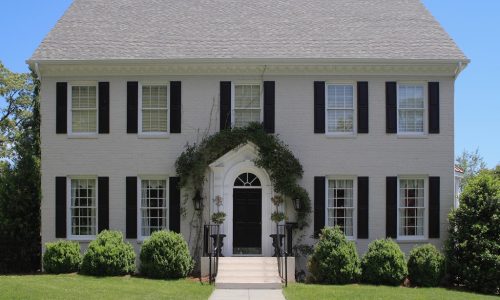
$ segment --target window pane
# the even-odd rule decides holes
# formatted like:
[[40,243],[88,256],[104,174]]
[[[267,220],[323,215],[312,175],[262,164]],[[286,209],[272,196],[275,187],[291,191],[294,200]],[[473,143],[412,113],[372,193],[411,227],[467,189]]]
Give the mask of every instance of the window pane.
[[424,184],[424,179],[400,179],[399,213],[400,214],[399,227],[400,235],[405,236],[422,236],[424,233],[424,215],[425,211]]
[[328,215],[327,226],[339,226],[346,236],[353,236],[353,213],[354,209],[353,194],[353,180],[328,180],[328,186],[327,213]]
[[97,218],[96,182],[96,179],[71,179],[71,205],[70,209],[71,215],[71,231],[72,235],[95,235],[97,230],[96,226]]
[[328,85],[327,89],[328,91],[328,98],[327,104],[328,108],[353,108],[353,85]]
[[155,231],[167,229],[167,210],[166,187],[166,180],[141,180],[141,236],[150,236]]
[[424,87],[421,85],[407,85],[403,84],[399,85],[398,98],[398,113],[399,121],[398,128],[400,132],[424,132]]
[[261,122],[261,94],[260,85],[253,85],[246,84],[242,85],[235,85],[234,112],[234,119],[236,127],[242,127],[247,125],[251,122]]
[[347,110],[343,109],[328,109],[328,132],[353,132],[353,110],[351,109]]
[[235,126],[238,127],[243,127],[247,125],[252,122],[260,122],[260,113],[261,113],[260,109],[235,109]]
[[72,132],[79,133],[96,132],[97,126],[97,109],[96,86],[72,86],[71,111],[72,109]]
[[157,85],[144,85],[142,88],[142,132],[167,132],[168,111],[167,96],[167,86]]

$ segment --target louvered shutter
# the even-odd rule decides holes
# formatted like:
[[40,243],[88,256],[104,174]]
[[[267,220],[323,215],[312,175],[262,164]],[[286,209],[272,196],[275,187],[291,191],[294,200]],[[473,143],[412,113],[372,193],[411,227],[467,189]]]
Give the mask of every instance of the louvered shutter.
[[397,82],[386,82],[386,133],[397,133]]

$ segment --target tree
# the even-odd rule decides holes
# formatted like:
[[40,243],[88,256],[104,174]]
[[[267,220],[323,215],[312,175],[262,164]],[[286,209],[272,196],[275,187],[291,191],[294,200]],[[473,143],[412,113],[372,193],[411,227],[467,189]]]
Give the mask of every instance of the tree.
[[7,69],[0,61],[0,99],[4,100],[5,104],[0,107],[0,160],[5,159],[9,159],[13,152],[12,144],[18,133],[19,127],[21,122],[31,117],[34,103],[32,99],[33,90],[34,86],[32,76],[28,73],[14,73]]
[[461,204],[459,208],[451,212],[449,218],[450,225],[448,238],[445,249],[447,265],[447,270],[454,282],[463,285],[472,290],[487,293],[500,293],[500,176],[496,176],[491,170],[485,170],[470,178],[461,196]]
[[[27,272],[36,271],[40,266],[40,173],[40,124],[39,101],[39,83],[34,73],[15,76],[8,72],[2,71],[2,95],[6,95],[7,106],[2,112],[2,121],[1,134],[9,144],[4,146],[3,158],[6,158],[0,166],[0,273],[13,272]],[[24,78],[25,84],[20,84],[20,78]],[[3,84],[14,80],[16,84]],[[10,79],[6,80],[3,74],[7,74]]]
[[476,175],[481,171],[486,169],[487,167],[482,156],[480,154],[478,148],[474,151],[470,151],[464,150],[460,156],[457,156],[456,161],[455,161],[458,166],[464,170],[464,176],[461,182],[462,189],[470,178]]

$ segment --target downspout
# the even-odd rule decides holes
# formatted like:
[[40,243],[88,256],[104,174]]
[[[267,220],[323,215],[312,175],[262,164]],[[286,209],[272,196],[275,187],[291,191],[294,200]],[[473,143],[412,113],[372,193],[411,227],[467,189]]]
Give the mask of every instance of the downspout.
[[455,77],[454,75],[455,79],[456,79],[461,71],[464,69],[463,63],[464,62],[460,61],[457,63],[457,67],[455,71]]

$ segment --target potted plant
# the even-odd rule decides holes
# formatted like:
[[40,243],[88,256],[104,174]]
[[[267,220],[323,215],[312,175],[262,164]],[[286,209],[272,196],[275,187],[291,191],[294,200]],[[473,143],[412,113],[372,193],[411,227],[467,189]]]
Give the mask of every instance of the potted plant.
[[271,201],[275,207],[275,211],[271,214],[271,219],[276,225],[276,234],[271,234],[270,236],[273,240],[274,251],[274,255],[272,256],[278,256],[279,251],[281,247],[283,244],[282,239],[284,238],[284,234],[280,234],[278,224],[285,220],[286,220],[286,216],[284,212],[279,211],[280,206],[284,203],[284,198],[280,195],[276,195],[271,198]]
[[212,223],[219,225],[218,227],[217,225],[217,231],[215,234],[211,234],[212,240],[213,238],[213,246],[219,250],[217,251],[220,257],[222,254],[223,240],[226,235],[224,234],[220,234],[219,230],[220,230],[220,225],[224,223],[226,217],[226,213],[220,211],[220,207],[221,207],[223,202],[223,198],[219,195],[217,195],[214,200],[215,203],[217,207],[217,211],[212,214],[211,219]]

